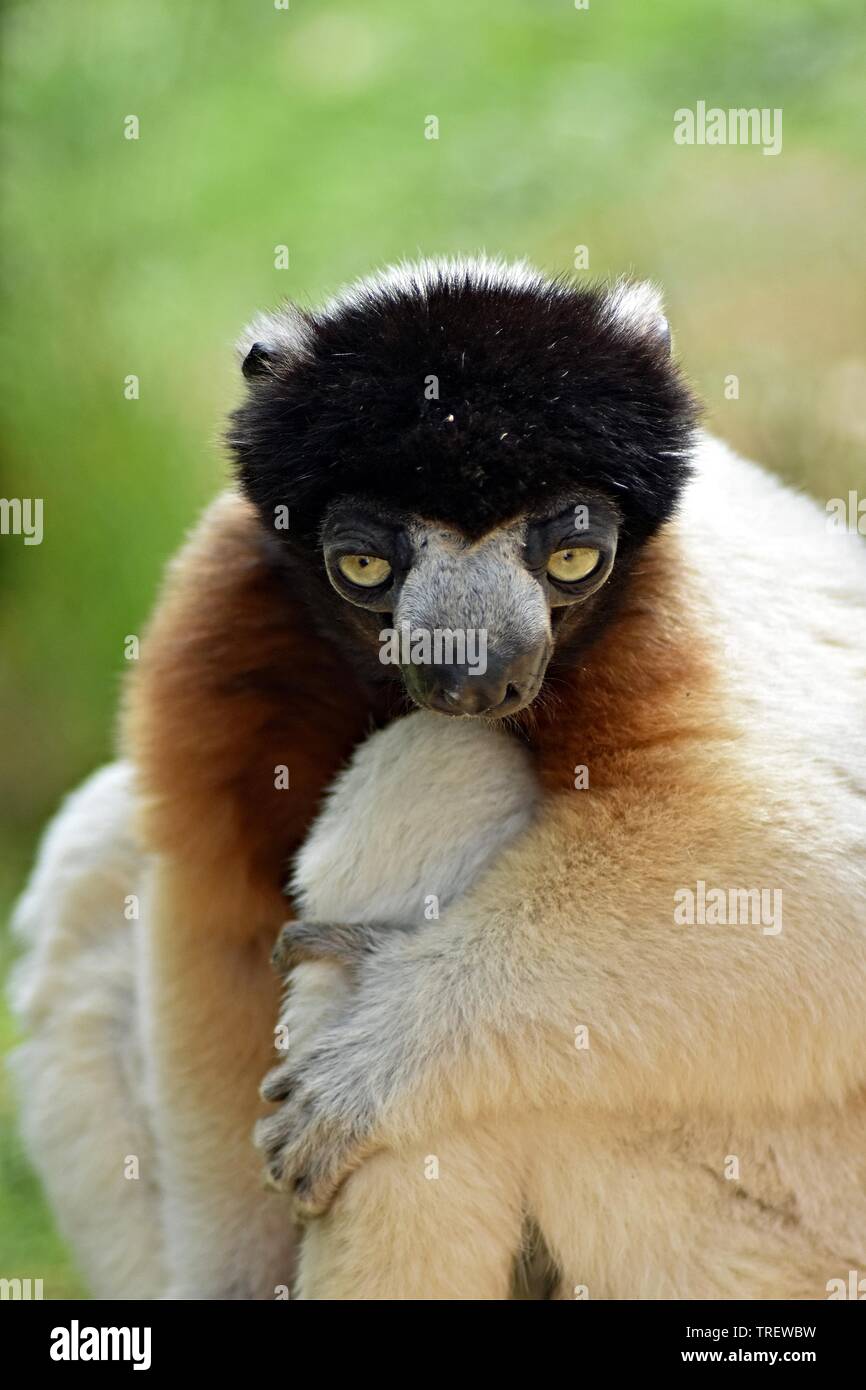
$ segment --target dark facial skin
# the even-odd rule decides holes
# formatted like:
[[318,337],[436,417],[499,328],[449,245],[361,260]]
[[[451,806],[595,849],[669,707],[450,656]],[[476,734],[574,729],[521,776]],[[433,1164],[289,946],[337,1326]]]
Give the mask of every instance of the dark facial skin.
[[[290,556],[291,571],[324,621],[322,625],[364,680],[375,685],[399,681],[413,703],[449,714],[502,718],[527,707],[537,696],[547,673],[568,666],[605,625],[629,565],[631,547],[622,539],[618,509],[606,497],[560,497],[542,514],[518,518],[478,539],[466,540],[455,527],[395,512],[360,496],[340,499],[330,507],[320,527],[316,552]],[[459,630],[466,624],[461,594],[470,591],[475,628],[489,628],[485,673],[468,675],[466,664],[439,665],[415,658],[409,666],[381,664],[382,630],[395,627],[411,589],[416,606],[429,588],[437,601],[435,624]],[[599,551],[592,571],[573,580],[550,573],[551,556]],[[373,557],[358,568],[357,556]],[[438,545],[445,559],[432,554]]]

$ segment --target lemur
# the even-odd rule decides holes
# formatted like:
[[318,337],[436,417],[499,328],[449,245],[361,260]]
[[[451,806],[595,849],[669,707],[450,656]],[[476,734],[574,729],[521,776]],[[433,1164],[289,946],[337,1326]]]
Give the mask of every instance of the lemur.
[[[256,322],[241,346],[247,393],[229,428],[237,485],[213,504],[171,569],[126,696],[119,760],[78,791],[50,829],[16,919],[29,945],[15,989],[30,1037],[18,1054],[25,1136],[59,1216],[97,1295],[127,1298],[509,1299],[526,1229],[541,1232],[555,1298],[821,1298],[866,1261],[866,701],[866,554],[856,538],[828,532],[819,508],[700,431],[696,401],[674,362],[659,293],[645,284],[580,285],[484,259],[405,265],[356,284],[313,313],[289,307]],[[459,660],[382,662],[384,630],[484,632],[486,669]],[[274,947],[292,982],[281,1013]],[[768,891],[779,906],[769,931],[761,906]]]

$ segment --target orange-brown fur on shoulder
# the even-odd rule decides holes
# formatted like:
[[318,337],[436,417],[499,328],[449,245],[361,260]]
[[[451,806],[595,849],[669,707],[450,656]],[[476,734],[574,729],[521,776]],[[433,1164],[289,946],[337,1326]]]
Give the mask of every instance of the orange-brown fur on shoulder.
[[[588,767],[592,791],[625,786],[639,777],[642,791],[653,791],[645,785],[649,775],[663,777],[670,749],[696,734],[706,738],[709,720],[717,737],[728,737],[719,710],[714,655],[707,638],[691,617],[676,533],[663,529],[647,544],[637,561],[621,606],[593,646],[579,656],[572,671],[550,674],[537,711],[527,711],[526,732],[537,758],[538,773],[546,791],[573,791],[575,765]],[[676,758],[677,774],[681,778],[688,764]],[[646,751],[655,747],[658,757],[647,758]]]
[[[326,785],[377,716],[370,701],[336,653],[315,632],[289,590],[251,506],[234,493],[226,493],[210,507],[172,566],[143,645],[140,665],[128,687],[122,729],[124,751],[136,767],[142,799],[142,834],[148,849],[183,860],[190,870],[249,889],[261,900],[272,903],[277,923],[286,910],[280,894],[288,858],[301,842]],[[277,767],[287,767],[289,788],[277,787]]]

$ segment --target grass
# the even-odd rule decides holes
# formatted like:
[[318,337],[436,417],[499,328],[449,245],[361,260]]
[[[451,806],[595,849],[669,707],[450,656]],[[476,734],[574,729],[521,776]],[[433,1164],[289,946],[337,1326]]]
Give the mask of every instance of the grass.
[[[141,632],[164,562],[227,471],[217,442],[222,420],[240,390],[230,343],[252,311],[288,295],[307,303],[390,258],[488,249],[565,270],[585,244],[593,275],[631,270],[664,282],[679,352],[707,402],[709,423],[739,447],[825,500],[863,483],[866,394],[862,76],[864,38],[857,0],[794,0],[761,9],[748,0],[665,0],[653,6],[544,0],[410,6],[403,0],[292,1],[287,13],[270,2],[142,0],[11,0],[4,8],[5,91],[3,120],[5,293],[2,358],[7,495],[45,498],[45,542],[37,548],[1,538],[0,689],[9,734],[0,772],[1,899],[8,904],[26,872],[38,831],[64,791],[109,755],[125,635]],[[44,1275],[49,1296],[82,1292],[14,1136],[11,1098],[1,1095],[0,1275]],[[784,151],[775,159],[752,147],[675,147],[672,112],[702,99],[709,105],[783,108]],[[123,139],[126,116],[139,117],[139,140]],[[424,139],[426,116],[439,116],[439,140]],[[140,399],[124,399],[126,376],[139,377]],[[275,246],[289,247],[289,269],[275,269]],[[725,379],[739,377],[739,399],[726,399]]]

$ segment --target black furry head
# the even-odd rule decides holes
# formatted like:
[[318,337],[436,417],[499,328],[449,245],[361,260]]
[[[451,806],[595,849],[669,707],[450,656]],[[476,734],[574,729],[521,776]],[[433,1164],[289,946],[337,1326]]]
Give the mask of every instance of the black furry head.
[[523,512],[542,513],[550,499],[584,490],[603,492],[615,501],[623,518],[623,538],[639,543],[671,515],[686,477],[698,407],[670,356],[667,328],[656,292],[648,285],[575,286],[526,268],[484,261],[426,262],[391,270],[351,288],[315,314],[290,307],[252,325],[245,351],[248,397],[232,418],[228,436],[242,485],[270,529],[277,505],[290,507],[289,540],[313,535],[330,503],[341,495],[364,495],[397,509],[454,525],[473,538]]

